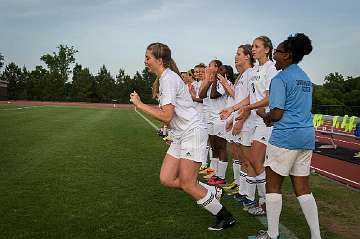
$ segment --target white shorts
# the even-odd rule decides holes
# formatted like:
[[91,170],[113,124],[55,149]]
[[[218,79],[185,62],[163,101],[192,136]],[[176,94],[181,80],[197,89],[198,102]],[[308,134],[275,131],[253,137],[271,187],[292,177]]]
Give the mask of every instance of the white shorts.
[[227,137],[227,133],[229,133],[225,131],[226,121],[222,121],[218,120],[218,121],[208,123],[207,126],[208,124],[207,130],[208,128],[208,134],[211,135],[217,136],[226,139]]
[[171,144],[167,152],[170,155],[178,159],[188,159],[197,162],[201,163],[206,162],[207,158],[207,152],[206,148],[208,139],[207,131],[202,127],[196,127],[183,135],[181,138],[177,139],[175,138]]
[[264,144],[267,145],[272,131],[272,127],[266,127],[265,125],[263,126],[256,126],[250,131],[251,137],[251,142],[255,141],[254,140]]
[[242,131],[237,135],[233,135],[234,142],[240,144],[244,146],[251,146],[252,139],[251,141],[252,136],[250,131]]
[[273,171],[282,176],[287,176],[291,175],[296,176],[308,176],[310,173],[310,167],[312,155],[313,150],[293,150],[282,148],[269,144],[268,145],[266,151],[264,166],[269,166]]

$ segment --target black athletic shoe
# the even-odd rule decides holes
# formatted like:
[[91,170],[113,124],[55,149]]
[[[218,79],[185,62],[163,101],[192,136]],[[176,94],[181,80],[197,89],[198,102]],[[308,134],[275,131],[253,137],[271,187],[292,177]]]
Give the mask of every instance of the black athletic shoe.
[[233,226],[236,222],[236,221],[233,217],[230,212],[227,211],[225,207],[222,207],[222,208],[216,216],[216,220],[215,224],[209,227],[208,229],[214,231],[219,231],[226,228]]

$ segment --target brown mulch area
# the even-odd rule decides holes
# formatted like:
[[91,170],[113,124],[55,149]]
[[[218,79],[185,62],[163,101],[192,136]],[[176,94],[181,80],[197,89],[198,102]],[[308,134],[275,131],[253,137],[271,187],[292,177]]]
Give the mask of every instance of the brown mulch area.
[[102,103],[96,103],[76,102],[57,102],[37,101],[31,101],[19,100],[13,101],[15,100],[11,100],[7,101],[0,101],[0,104],[10,104],[22,106],[73,106],[87,108],[115,108],[128,109],[132,109],[135,107],[131,104],[122,104]]

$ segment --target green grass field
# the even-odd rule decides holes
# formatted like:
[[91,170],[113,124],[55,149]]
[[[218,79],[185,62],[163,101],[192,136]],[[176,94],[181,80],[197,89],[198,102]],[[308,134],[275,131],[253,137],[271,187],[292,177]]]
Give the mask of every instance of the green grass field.
[[[181,191],[162,187],[159,182],[159,171],[167,145],[156,135],[154,129],[132,110],[96,109],[86,109],[74,107],[38,107],[16,110],[14,106],[0,105],[0,238],[187,238],[233,238],[244,239],[265,227],[256,219],[249,216],[240,208],[232,207],[232,199],[223,199],[225,204],[238,220],[236,227],[220,232],[210,232],[205,228],[213,222],[213,218],[204,210],[200,209],[192,199]],[[312,187],[318,203],[323,238],[358,238],[360,221],[360,193],[318,176],[312,176]],[[284,190],[283,212],[280,221],[299,238],[309,238],[307,226],[287,179]]]

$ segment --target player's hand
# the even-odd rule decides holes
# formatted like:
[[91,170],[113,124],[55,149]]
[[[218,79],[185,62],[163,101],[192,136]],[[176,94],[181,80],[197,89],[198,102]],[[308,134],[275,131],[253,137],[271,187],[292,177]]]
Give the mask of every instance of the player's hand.
[[189,91],[193,99],[197,97],[195,89],[192,87],[189,89]]
[[249,109],[247,106],[243,106],[245,107],[240,108],[238,112],[239,112],[237,118],[236,116],[235,120],[244,120],[248,115],[250,110]]
[[233,108],[231,107],[229,107],[224,109],[219,113],[221,120],[225,120],[226,119],[232,114],[233,110]]
[[233,126],[233,120],[232,119],[227,121],[226,122],[225,128],[226,132],[232,131],[231,130]]
[[240,132],[243,126],[244,121],[242,120],[238,121],[235,121],[232,132],[233,135],[238,135]]
[[225,73],[225,77],[220,74],[217,74],[217,77],[222,85],[228,84],[227,83],[228,81],[227,76]]
[[134,104],[136,106],[137,106],[141,103],[142,103],[140,98],[138,94],[134,91],[134,92],[130,94],[130,102]]
[[264,119],[266,114],[265,108],[263,107],[262,107],[258,109],[257,108],[256,113],[257,115]]

